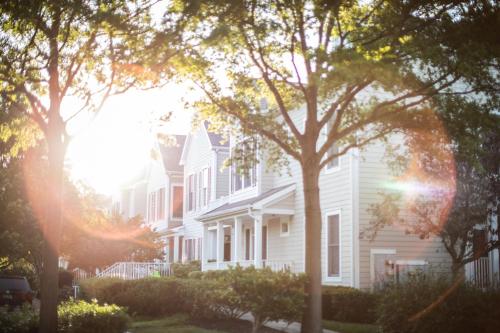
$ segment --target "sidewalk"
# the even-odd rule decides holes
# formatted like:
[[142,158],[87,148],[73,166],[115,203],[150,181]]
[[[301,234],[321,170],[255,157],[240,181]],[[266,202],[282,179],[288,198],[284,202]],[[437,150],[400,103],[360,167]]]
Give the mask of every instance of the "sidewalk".
[[[282,321],[270,321],[272,322],[267,322],[264,326],[281,331],[289,333],[300,333],[301,329],[301,324],[297,322],[294,322],[288,325],[286,322]],[[252,321],[253,319],[252,315],[250,313],[246,313],[240,318],[248,321]],[[331,330],[323,329],[323,333],[339,333]]]

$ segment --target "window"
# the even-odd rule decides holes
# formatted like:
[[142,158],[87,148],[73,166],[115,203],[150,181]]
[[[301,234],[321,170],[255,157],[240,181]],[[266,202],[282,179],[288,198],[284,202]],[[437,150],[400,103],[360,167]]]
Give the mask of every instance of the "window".
[[[340,162],[339,157],[336,157],[327,164],[326,167],[327,170],[334,170],[339,168],[340,166]],[[339,147],[335,142],[334,144],[330,146],[326,154],[326,158],[329,158],[328,157],[339,153]],[[327,132],[326,130],[327,135],[325,135],[325,141],[327,137],[331,127],[333,125],[333,121],[330,121],[327,126]]]
[[328,277],[340,277],[340,214],[335,214],[327,217],[327,241],[328,271]]
[[427,273],[428,269],[428,263],[423,260],[395,260],[395,277],[397,282],[404,282],[408,280],[412,276],[423,274]]
[[157,218],[156,211],[156,192],[153,192],[149,194],[149,204],[148,221],[153,222],[154,220],[155,222]]
[[210,172],[210,168],[205,168],[202,170],[201,177],[201,200],[202,206],[207,206],[209,202],[210,198],[211,177]]
[[253,150],[256,155],[256,151],[255,147],[250,144],[246,143],[239,144],[237,149],[233,150],[233,154],[238,154],[243,160],[240,162],[235,161],[231,166],[231,189],[233,193],[240,190],[251,187],[256,186],[257,170],[255,160],[256,160],[256,156],[253,157],[253,161],[247,160],[251,150]]
[[188,211],[192,211],[194,208],[194,176],[192,173],[190,176],[189,174],[187,186],[188,186],[188,198],[187,196],[188,202]]
[[474,258],[487,257],[488,257],[488,253],[487,249],[488,245],[487,234],[485,229],[476,229],[474,230],[473,231],[473,254]]
[[288,236],[289,234],[289,222],[287,221],[281,221],[280,226],[280,236]]
[[184,241],[186,242],[185,243],[186,259],[187,261],[191,261],[195,260],[195,239],[188,239]]
[[163,219],[165,218],[165,188],[162,188],[158,190],[158,219],[162,220]]
[[172,186],[172,194],[171,217],[175,219],[176,218],[182,218],[183,216],[183,187],[181,186],[176,185]]

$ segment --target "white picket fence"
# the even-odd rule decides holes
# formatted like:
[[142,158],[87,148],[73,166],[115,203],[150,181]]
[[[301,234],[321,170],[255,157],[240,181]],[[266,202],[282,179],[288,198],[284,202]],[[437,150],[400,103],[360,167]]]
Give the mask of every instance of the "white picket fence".
[[169,276],[172,272],[171,269],[171,265],[168,263],[140,262],[117,262],[94,276],[97,278],[103,278],[108,277],[119,278],[129,280],[139,279],[149,277]]

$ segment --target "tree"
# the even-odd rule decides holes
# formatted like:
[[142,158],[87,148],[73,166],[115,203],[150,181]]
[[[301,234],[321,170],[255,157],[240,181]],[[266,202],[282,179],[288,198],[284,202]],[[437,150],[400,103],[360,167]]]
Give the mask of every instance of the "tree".
[[[152,26],[149,10],[153,2],[145,0],[81,0],[77,1],[55,0],[33,0],[25,1],[5,0],[0,3],[0,43],[2,51],[0,55],[0,88],[2,112],[14,112],[32,120],[36,124],[46,143],[49,168],[44,196],[34,199],[42,202],[43,214],[37,216],[41,223],[44,238],[43,259],[43,273],[41,287],[40,332],[55,332],[57,325],[57,314],[58,262],[62,223],[62,198],[64,157],[69,140],[68,123],[83,112],[98,112],[109,96],[122,93],[149,80],[155,82],[164,76],[151,76],[142,65],[147,60],[142,57],[150,45],[154,46],[159,39],[167,46],[168,34],[164,33],[152,38]],[[160,61],[163,65],[169,59],[166,51]],[[79,104],[75,109],[68,109],[68,104]]]
[[[186,15],[190,39],[184,59],[185,73],[205,94],[195,105],[202,115],[210,118],[213,129],[232,128],[234,136],[252,138],[257,147],[271,163],[282,165],[284,155],[296,160],[301,166],[306,220],[306,255],[305,270],[308,275],[306,307],[302,328],[303,332],[315,333],[321,331],[321,241],[321,212],[318,183],[320,172],[328,163],[352,149],[361,148],[373,141],[405,128],[422,127],[432,114],[434,95],[456,93],[473,95],[480,92],[488,98],[499,90],[494,68],[497,64],[498,48],[492,41],[497,40],[487,27],[495,22],[498,6],[488,1],[275,1],[242,0],[238,1],[191,1],[174,3],[173,9]],[[306,119],[303,131],[294,121],[292,110],[305,107]],[[267,96],[268,106],[261,109],[259,101]]]
[[430,146],[428,136],[443,136],[435,131],[426,132],[416,131],[407,134],[407,150],[401,155],[392,156],[397,160],[395,172],[400,175],[406,165],[420,161],[417,167],[399,177],[420,186],[409,194],[408,206],[402,209],[412,212],[410,219],[401,208],[401,197],[406,194],[394,193],[384,193],[382,202],[373,206],[372,210],[374,218],[368,231],[373,238],[378,230],[395,223],[405,226],[407,233],[416,235],[423,239],[436,236],[440,238],[452,261],[451,270],[454,277],[459,278],[464,265],[500,246],[499,240],[492,237],[482,244],[483,248],[474,248],[475,228],[482,226],[494,236],[498,231],[498,225],[492,222],[498,213],[500,177],[500,151],[498,146],[500,129],[499,118],[487,105],[483,105],[457,97],[446,97],[436,101],[438,115],[445,129],[447,140],[434,140]]

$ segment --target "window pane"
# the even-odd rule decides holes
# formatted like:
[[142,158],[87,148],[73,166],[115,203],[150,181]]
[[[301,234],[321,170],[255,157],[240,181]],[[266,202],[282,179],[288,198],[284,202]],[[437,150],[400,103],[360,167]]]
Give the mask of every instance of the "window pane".
[[183,216],[183,204],[182,200],[183,194],[183,188],[180,186],[174,186],[173,189],[173,197],[172,204],[173,202],[172,213],[172,217],[175,218],[182,218]]
[[328,237],[327,241],[328,247],[328,276],[331,277],[335,276],[339,276],[340,264],[340,259],[339,234],[339,215],[333,215],[328,217]]

